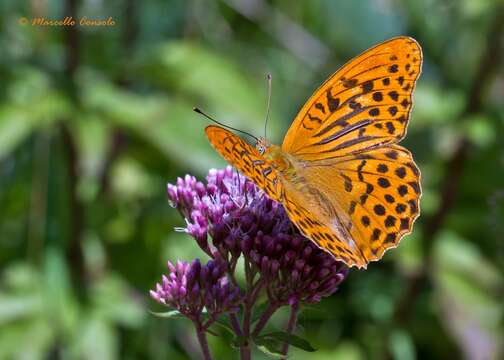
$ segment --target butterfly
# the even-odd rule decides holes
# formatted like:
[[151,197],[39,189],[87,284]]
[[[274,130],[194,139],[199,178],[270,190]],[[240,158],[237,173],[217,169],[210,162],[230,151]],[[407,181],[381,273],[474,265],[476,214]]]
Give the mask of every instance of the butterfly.
[[412,94],[422,66],[422,52],[418,43],[410,37],[395,37],[371,48],[347,63],[324,82],[303,106],[290,127],[280,147],[260,138],[254,147],[229,130],[214,125],[206,126],[205,133],[216,151],[260,188],[272,199],[283,204],[288,216],[301,233],[335,258],[351,266],[366,268],[369,262],[379,260],[387,249],[396,247],[403,236],[411,232],[413,224],[419,213],[419,200],[421,195],[420,172],[409,151],[397,143],[404,138],[412,107]]

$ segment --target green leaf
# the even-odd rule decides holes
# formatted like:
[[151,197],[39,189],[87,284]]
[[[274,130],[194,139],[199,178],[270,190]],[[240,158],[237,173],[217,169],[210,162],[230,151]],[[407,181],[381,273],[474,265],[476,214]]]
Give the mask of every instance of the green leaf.
[[108,321],[97,314],[89,314],[89,318],[82,323],[77,341],[77,352],[83,359],[97,359],[112,360],[118,358],[119,348],[118,333],[114,330],[114,326]]
[[[436,270],[433,274],[434,286],[440,316],[443,320],[448,332],[452,334],[454,340],[466,354],[477,354],[484,358],[500,358],[500,347],[502,335],[502,285],[503,278],[499,270],[478,248],[475,244],[468,241],[452,230],[445,230],[440,233],[435,241],[433,264]],[[475,335],[482,343],[486,344],[483,349],[472,341]],[[471,333],[466,332],[469,323],[471,327]]]
[[[208,142],[203,134],[203,123],[201,123],[201,131],[195,131],[195,127],[199,120],[197,115],[192,111],[193,101],[189,102],[182,99],[172,99],[163,94],[154,94],[147,96],[126,90],[102,78],[93,72],[88,72],[80,83],[82,88],[82,100],[86,107],[94,110],[97,117],[123,129],[127,129],[144,141],[146,141],[171,160],[190,168],[197,169],[207,168],[209,163],[215,163],[218,159],[218,155],[209,151]],[[184,148],[190,148],[192,152],[180,152]]]
[[54,324],[42,318],[31,317],[21,321],[16,321],[1,327],[0,336],[0,359],[41,359],[46,358],[58,336],[58,331]]
[[463,124],[463,129],[466,135],[470,140],[472,142],[481,147],[489,146],[493,144],[496,138],[496,134],[492,126],[491,119],[486,116],[478,114],[479,115],[473,115],[466,118]]
[[253,324],[260,319],[260,318],[263,314],[268,308],[270,303],[267,300],[259,305],[254,307],[253,313],[251,321],[251,324]]
[[284,356],[282,353],[282,345],[283,343],[278,341],[274,339],[262,337],[263,336],[259,336],[255,338],[254,337],[254,342],[259,350],[268,355],[275,358],[283,358]]
[[274,332],[259,336],[268,339],[273,339],[282,342],[286,342],[290,345],[298,348],[308,352],[315,352],[316,350],[308,341],[296,335],[285,333],[287,332]]
[[415,348],[412,340],[410,334],[404,331],[400,330],[396,330],[392,332],[389,342],[390,349],[395,359],[411,360],[415,360]]
[[45,304],[47,304],[45,311],[46,318],[55,326],[62,328],[69,331],[73,330],[78,323],[78,305],[76,297],[71,288],[71,281],[68,268],[61,250],[55,247],[51,247],[46,250],[44,262],[43,294]]
[[43,309],[43,299],[37,295],[25,294],[27,295],[0,295],[0,324],[2,325],[11,321],[25,317],[34,316],[35,314]]
[[126,327],[137,328],[142,325],[146,317],[145,310],[138,302],[128,295],[131,291],[129,285],[120,277],[114,274],[110,274],[104,276],[93,284],[92,291],[92,298],[94,307],[94,311],[99,312],[100,316],[107,319],[112,322],[119,324]]
[[27,66],[23,66],[16,69],[15,78],[5,84],[6,101],[0,104],[0,159],[6,156],[23,143],[30,135],[34,131],[39,128],[46,127],[67,116],[72,113],[72,108],[71,103],[65,95],[52,88],[50,77],[37,69]]
[[[163,312],[159,312],[149,311],[151,314],[157,317],[164,318],[187,318],[186,316],[182,314],[177,310],[168,310],[170,311]],[[202,320],[206,320],[208,318],[208,314],[205,308],[203,311],[202,309],[201,316]]]
[[228,318],[224,318],[222,317],[218,319],[217,318],[213,324],[218,326],[224,329],[232,335],[233,335],[234,337],[235,333],[230,324],[229,321],[225,320]]
[[180,318],[185,317],[177,310],[169,310],[171,311],[163,312],[157,312],[149,311],[151,314],[157,317],[164,318]]
[[3,158],[12,151],[23,141],[27,138],[33,129],[33,125],[29,120],[28,116],[21,111],[2,108],[0,111],[0,158]]

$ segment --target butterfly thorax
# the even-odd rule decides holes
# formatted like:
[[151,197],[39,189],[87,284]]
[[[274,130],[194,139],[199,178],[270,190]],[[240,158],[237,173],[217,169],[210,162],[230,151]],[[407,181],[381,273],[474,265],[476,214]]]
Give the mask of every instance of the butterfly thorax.
[[263,137],[257,142],[257,147],[264,157],[270,164],[273,168],[281,173],[286,178],[290,178],[295,176],[296,170],[295,172],[294,159],[290,155],[283,151],[280,146],[275,145],[268,142]]

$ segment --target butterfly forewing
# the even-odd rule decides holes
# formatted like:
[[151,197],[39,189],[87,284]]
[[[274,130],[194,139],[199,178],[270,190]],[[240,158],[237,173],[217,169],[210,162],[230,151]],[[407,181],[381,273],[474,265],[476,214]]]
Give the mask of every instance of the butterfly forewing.
[[220,127],[211,125],[206,127],[205,131],[209,140],[213,146],[228,162],[234,166],[263,190],[264,190],[269,197],[277,201],[281,201],[282,191],[281,183],[279,180],[278,173],[259,152],[255,148],[233,133]]
[[352,60],[328,79],[314,94],[303,107],[287,133],[282,146],[283,150],[307,160],[314,160],[342,156],[385,144],[398,142],[405,134],[412,103],[412,92],[421,70],[422,56],[421,49],[416,41],[407,37],[399,37],[385,42],[374,47]]

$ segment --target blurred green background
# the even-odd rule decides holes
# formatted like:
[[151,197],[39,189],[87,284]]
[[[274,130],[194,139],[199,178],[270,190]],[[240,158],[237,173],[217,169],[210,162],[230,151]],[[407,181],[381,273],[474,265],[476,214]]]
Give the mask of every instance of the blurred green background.
[[[225,123],[261,135],[266,103],[266,72],[274,76],[270,138],[279,144],[293,117],[312,91],[343,63],[376,43],[397,35],[415,36],[424,49],[424,69],[414,96],[415,104],[407,137],[403,142],[412,152],[423,173],[422,213],[411,235],[367,271],[353,270],[336,294],[302,313],[297,334],[307,338],[319,351],[313,354],[292,350],[293,359],[503,359],[504,261],[504,6],[501,0],[356,1],[160,0],[141,2],[130,0],[43,0],[21,1],[1,1],[0,7],[0,359],[185,359],[200,357],[190,323],[181,319],[165,321],[147,313],[157,307],[147,294],[164,271],[166,261],[204,256],[192,239],[172,229],[185,223],[166,201],[165,185],[188,172],[202,178],[209,168],[225,165],[208,144],[203,131],[207,121],[190,110],[197,105]],[[114,20],[115,26],[30,26],[33,17],[61,20],[65,17]],[[236,358],[238,354],[220,337],[209,338],[216,359]],[[286,314],[275,316],[274,325],[282,329]],[[20,24],[20,17],[26,17],[29,24]]]

